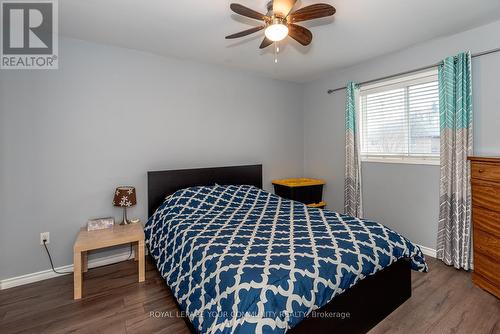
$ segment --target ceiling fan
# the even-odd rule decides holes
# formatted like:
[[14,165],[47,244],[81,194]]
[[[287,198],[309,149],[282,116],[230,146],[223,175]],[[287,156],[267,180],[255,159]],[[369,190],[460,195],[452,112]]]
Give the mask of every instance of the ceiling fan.
[[243,16],[264,22],[264,24],[232,35],[226,36],[226,39],[233,39],[243,37],[265,29],[265,37],[260,46],[260,49],[264,49],[275,42],[279,42],[289,36],[304,46],[309,45],[312,41],[313,36],[310,30],[296,24],[296,23],[314,19],[326,17],[334,15],[336,10],[332,5],[322,3],[310,5],[292,12],[292,10],[297,0],[271,0],[267,6],[268,11],[266,15],[260,13],[242,5],[234,3],[230,5],[231,10],[236,13]]

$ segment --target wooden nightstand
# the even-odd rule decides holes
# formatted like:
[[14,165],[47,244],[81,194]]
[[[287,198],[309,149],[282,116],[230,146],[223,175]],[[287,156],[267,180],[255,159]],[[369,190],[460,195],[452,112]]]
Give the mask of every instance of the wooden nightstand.
[[138,222],[137,224],[121,225],[115,225],[113,228],[93,231],[87,231],[86,228],[82,228],[79,233],[74,244],[74,299],[81,299],[83,286],[82,273],[88,271],[87,262],[87,252],[93,250],[125,244],[132,243],[134,248],[135,260],[138,261],[138,281],[142,283],[145,279],[145,250],[143,226]]

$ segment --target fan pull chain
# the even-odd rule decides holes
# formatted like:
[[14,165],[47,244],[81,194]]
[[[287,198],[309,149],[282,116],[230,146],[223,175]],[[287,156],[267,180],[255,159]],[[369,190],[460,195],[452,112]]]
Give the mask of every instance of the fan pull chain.
[[276,65],[278,62],[278,57],[280,49],[279,44],[279,42],[275,42],[275,59],[274,61]]

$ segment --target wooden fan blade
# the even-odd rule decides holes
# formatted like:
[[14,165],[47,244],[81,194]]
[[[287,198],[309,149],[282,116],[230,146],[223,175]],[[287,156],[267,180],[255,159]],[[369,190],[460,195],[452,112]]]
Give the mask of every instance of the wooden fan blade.
[[297,1],[298,0],[274,0],[273,3],[273,11],[275,14],[277,13],[283,16],[283,17],[287,17],[289,13],[290,13]]
[[230,6],[231,10],[236,13],[240,15],[258,20],[265,21],[267,17],[265,15],[251,9],[242,5],[234,3],[233,2]]
[[299,26],[294,24],[290,24],[289,27],[289,36],[291,37],[304,46],[305,46],[309,45],[312,41],[313,36],[311,32],[307,29],[301,26]]
[[289,15],[292,23],[320,18],[334,15],[336,11],[334,7],[328,4],[315,4],[313,5],[307,6],[296,11]]
[[265,37],[260,46],[260,49],[263,49],[273,44],[273,41],[270,40],[266,37]]
[[252,34],[261,30],[265,28],[265,26],[259,26],[257,27],[256,27],[230,35],[225,37],[227,39],[233,39],[243,37]]

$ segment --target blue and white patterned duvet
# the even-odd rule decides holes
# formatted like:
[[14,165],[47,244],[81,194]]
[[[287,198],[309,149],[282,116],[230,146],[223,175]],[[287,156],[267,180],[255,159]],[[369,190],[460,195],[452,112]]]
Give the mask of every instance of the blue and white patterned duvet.
[[304,204],[287,200],[254,187],[234,186],[194,187],[181,190],[168,197],[146,224],[146,242],[159,270],[196,329],[202,333],[283,333],[300,322],[310,312],[321,307],[363,278],[373,274],[403,257],[410,258],[412,269],[427,272],[427,266],[420,249],[401,235],[373,221],[359,219],[324,210],[307,208]]

